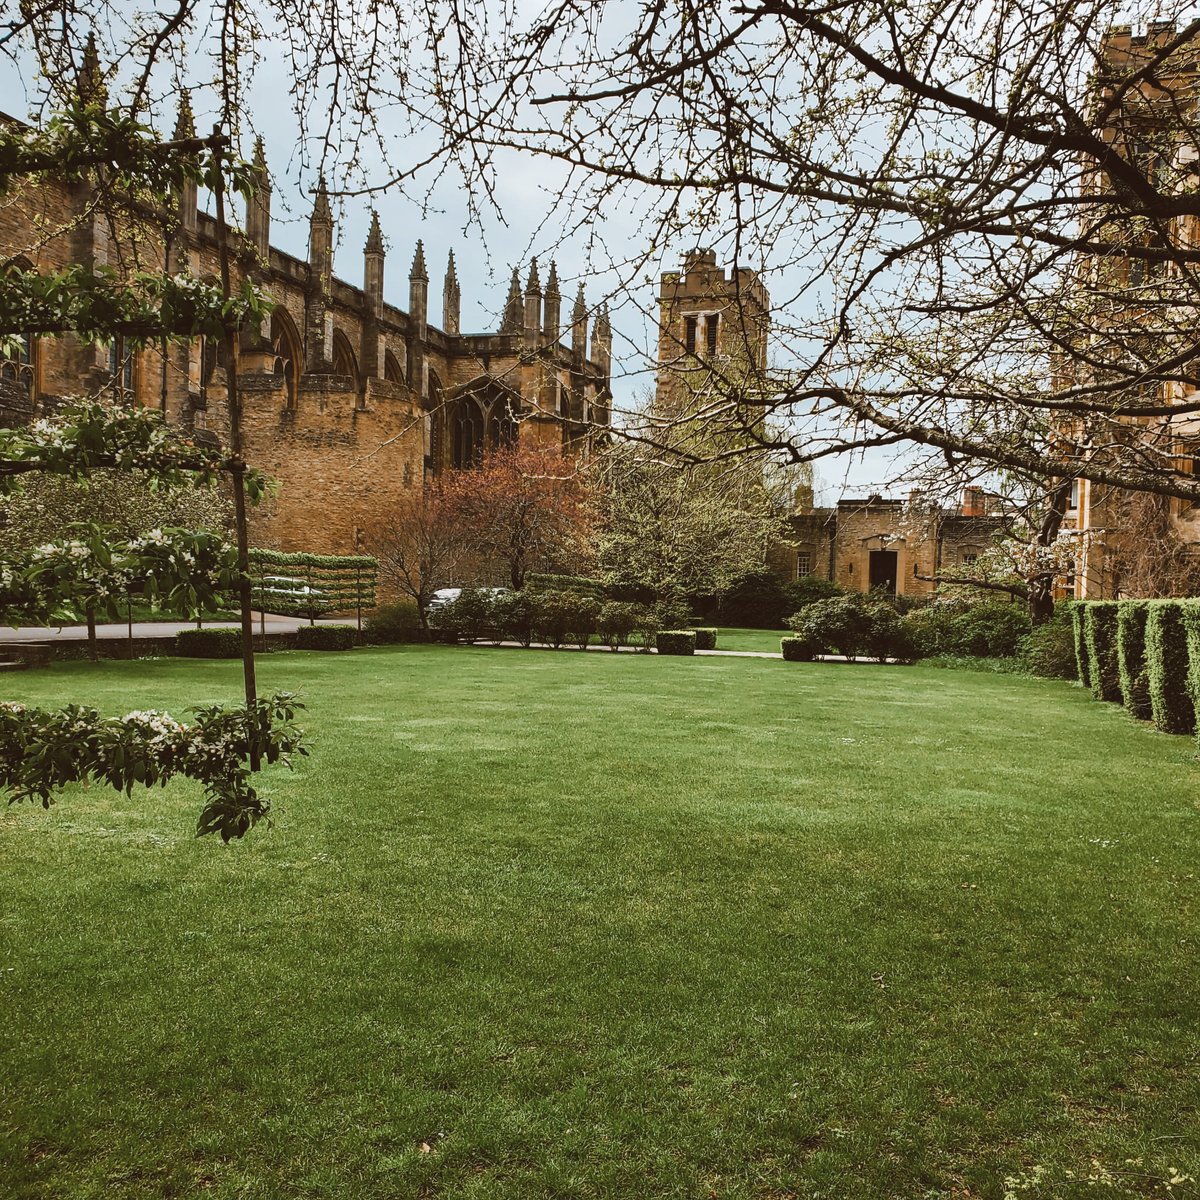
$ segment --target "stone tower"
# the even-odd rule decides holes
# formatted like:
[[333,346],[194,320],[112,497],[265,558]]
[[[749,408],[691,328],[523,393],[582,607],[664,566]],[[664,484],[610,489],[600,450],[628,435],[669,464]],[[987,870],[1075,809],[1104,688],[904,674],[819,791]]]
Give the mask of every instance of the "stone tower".
[[757,273],[745,267],[727,272],[717,264],[714,250],[697,248],[686,254],[682,271],[662,274],[659,298],[659,326],[655,406],[662,412],[685,413],[698,395],[716,389],[752,388],[766,368],[770,312],[769,296]]

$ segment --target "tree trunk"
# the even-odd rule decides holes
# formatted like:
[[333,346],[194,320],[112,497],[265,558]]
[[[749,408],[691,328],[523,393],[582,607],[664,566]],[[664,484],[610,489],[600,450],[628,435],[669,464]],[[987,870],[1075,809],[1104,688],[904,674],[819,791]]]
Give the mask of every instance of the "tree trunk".
[[96,617],[94,605],[89,604],[86,609],[86,616],[88,643],[88,653],[90,661],[98,662],[98,645],[96,623]]
[[[1039,547],[1048,547],[1052,545],[1060,532],[1065,515],[1073,480],[1068,478],[1057,482],[1050,493],[1048,507],[1034,543]],[[1046,623],[1052,618],[1054,610],[1054,573],[1046,572],[1035,576],[1029,580],[1028,609],[1031,622],[1035,627]]]

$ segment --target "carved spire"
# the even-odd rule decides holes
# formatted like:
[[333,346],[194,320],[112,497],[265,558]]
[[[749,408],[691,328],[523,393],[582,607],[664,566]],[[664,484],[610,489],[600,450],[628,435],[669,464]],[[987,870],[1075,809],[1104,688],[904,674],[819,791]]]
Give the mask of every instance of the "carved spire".
[[418,240],[412,265],[409,276],[410,280],[421,280],[427,283],[429,278],[426,266],[422,240]]
[[584,360],[587,356],[587,311],[584,293],[583,284],[580,283],[573,308],[572,319],[572,350],[575,357]]
[[190,139],[196,136],[195,122],[190,100],[190,93],[186,90],[181,90],[176,123],[173,136],[174,140],[178,141]]
[[319,178],[315,197],[313,210],[310,220],[310,225],[326,225],[332,228],[333,220],[326,181],[323,173]]
[[461,306],[461,291],[456,272],[456,267],[453,250],[449,254],[443,287],[443,329],[447,334],[456,335],[460,333]]
[[[252,161],[252,165],[261,173],[263,178],[267,179],[267,167],[264,142],[261,135],[257,135],[255,139]],[[189,123],[191,119],[190,103],[188,109]]]
[[370,227],[363,253],[370,254],[385,255],[385,250],[378,211],[372,210]]
[[261,262],[267,263],[269,256],[271,205],[271,185],[266,163],[265,149],[261,137],[256,137],[252,160],[252,172],[254,179],[254,190],[247,200],[247,213],[246,230],[247,240]]
[[607,374],[611,361],[611,325],[606,302],[600,309],[594,323],[592,338],[592,352],[591,357]]
[[527,295],[531,293],[541,294],[541,290],[539,276],[537,260],[535,256],[532,261],[525,290]]
[[542,296],[537,261],[535,257],[531,264],[525,291],[524,310],[524,329],[527,343],[532,347],[537,345],[542,331]]
[[107,100],[107,91],[94,32],[89,32],[77,78],[77,88],[80,100],[84,103],[97,103],[103,106]]
[[561,307],[561,296],[555,261],[551,260],[550,270],[544,295],[544,334],[547,341],[552,344],[558,340],[560,329]]
[[523,309],[521,285],[518,269],[514,266],[500,332],[504,334],[512,334],[521,332],[523,324]]

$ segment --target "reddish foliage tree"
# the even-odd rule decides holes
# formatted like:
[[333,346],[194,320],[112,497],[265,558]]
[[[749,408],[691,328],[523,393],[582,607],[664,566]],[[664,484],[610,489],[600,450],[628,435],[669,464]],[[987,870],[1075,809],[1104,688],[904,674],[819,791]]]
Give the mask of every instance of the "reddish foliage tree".
[[469,523],[463,520],[458,490],[434,478],[422,489],[415,489],[401,502],[364,532],[364,542],[379,561],[380,578],[383,583],[415,601],[423,627],[427,627],[426,610],[433,592],[439,587],[460,582],[476,552]]
[[536,567],[577,570],[589,559],[593,519],[590,487],[580,462],[553,449],[520,445],[491,451],[478,468],[454,472],[444,484],[447,494],[452,496],[464,531],[486,561],[505,565],[512,588],[521,589],[527,572]]

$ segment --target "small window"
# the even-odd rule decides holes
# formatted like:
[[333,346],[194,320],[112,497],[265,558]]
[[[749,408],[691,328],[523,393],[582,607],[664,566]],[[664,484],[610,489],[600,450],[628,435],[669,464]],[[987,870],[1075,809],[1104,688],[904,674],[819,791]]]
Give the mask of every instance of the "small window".
[[967,552],[962,555],[962,561],[965,566],[971,566],[975,564],[978,557],[977,553],[971,552]]
[[796,570],[797,578],[802,578],[810,575],[812,571],[811,554],[808,552],[798,552]]
[[688,316],[685,320],[685,349],[688,354],[695,354],[696,350],[697,332],[697,318]]
[[130,398],[134,390],[134,355],[131,347],[126,347],[123,338],[117,338],[108,344],[107,369],[111,386],[114,392],[126,398]]
[[1077,512],[1079,508],[1081,487],[1080,486],[1081,481],[1077,478],[1072,481],[1071,486],[1068,504],[1068,511]]
[[708,355],[715,355],[717,351],[718,341],[718,326],[719,318],[717,314],[713,314],[706,317],[705,322],[706,348]]

